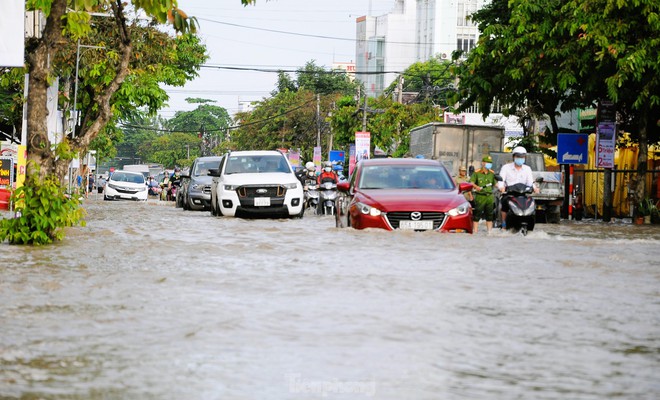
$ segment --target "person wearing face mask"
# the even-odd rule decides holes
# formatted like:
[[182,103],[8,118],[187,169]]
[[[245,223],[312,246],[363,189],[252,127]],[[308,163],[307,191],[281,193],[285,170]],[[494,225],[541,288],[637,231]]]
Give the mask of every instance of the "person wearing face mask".
[[474,186],[474,199],[475,204],[473,212],[473,233],[478,233],[479,220],[483,218],[486,222],[487,232],[490,233],[493,225],[494,199],[493,189],[497,183],[494,172],[492,169],[492,158],[489,156],[483,156],[481,164],[481,168],[475,171],[471,176],[470,181]]
[[[504,193],[507,186],[513,185],[518,183],[522,183],[530,187],[534,187],[534,192],[538,194],[538,189],[534,184],[533,176],[531,168],[527,165],[525,165],[525,160],[527,152],[525,148],[521,146],[513,148],[513,162],[503,165],[500,171],[500,175],[503,180],[498,182],[498,187],[500,192]],[[502,228],[506,228],[504,221],[506,221],[506,213],[509,211],[508,198],[504,195],[501,200],[502,210],[501,214],[502,220]]]
[[323,169],[320,175],[318,176],[317,181],[319,185],[325,182],[331,182],[337,185],[338,181],[338,177],[336,173],[332,170],[332,165],[329,161],[323,162]]

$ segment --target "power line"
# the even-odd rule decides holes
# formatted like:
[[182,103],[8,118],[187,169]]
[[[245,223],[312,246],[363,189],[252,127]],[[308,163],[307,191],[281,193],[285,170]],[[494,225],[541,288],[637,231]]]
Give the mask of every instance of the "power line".
[[[358,39],[321,35],[310,34],[263,28],[244,25],[221,21],[198,17],[197,20],[205,21],[222,25],[231,26],[247,29],[269,32],[304,37],[308,37],[322,39],[356,42],[360,42],[364,40]],[[445,42],[408,42],[390,41],[386,40],[382,43],[393,44],[424,46],[437,44],[448,45],[452,45],[455,43]],[[372,39],[368,39],[365,41],[369,41]]]
[[[205,129],[205,132],[225,131],[228,130],[238,129],[243,127],[255,125],[267,122],[274,119],[291,113],[317,100],[311,100],[300,105],[285,111],[281,113],[258,121],[254,121],[249,123],[230,126],[224,128],[210,129]],[[120,126],[124,127],[138,129],[149,130],[157,132],[164,132],[173,133],[177,132],[182,133],[188,133],[199,132],[199,129],[191,130],[171,130],[131,124],[123,124]]]

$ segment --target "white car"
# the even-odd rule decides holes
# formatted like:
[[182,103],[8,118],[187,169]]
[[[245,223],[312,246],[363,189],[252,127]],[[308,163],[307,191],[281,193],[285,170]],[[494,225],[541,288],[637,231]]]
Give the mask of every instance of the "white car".
[[216,216],[255,216],[259,215],[272,216],[303,217],[303,190],[302,185],[295,175],[286,157],[280,151],[234,151],[227,154],[224,158],[218,170],[210,171],[213,178],[211,190],[211,213]]
[[104,193],[104,200],[124,200],[147,201],[148,195],[148,189],[143,173],[120,170],[112,173],[105,186]]

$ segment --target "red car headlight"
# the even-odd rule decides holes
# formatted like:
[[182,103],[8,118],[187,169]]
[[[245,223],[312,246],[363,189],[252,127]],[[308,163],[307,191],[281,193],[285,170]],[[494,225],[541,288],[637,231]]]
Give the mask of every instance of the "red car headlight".
[[452,209],[447,212],[448,215],[453,216],[457,216],[467,214],[470,208],[470,203],[466,202],[457,207]]
[[381,211],[380,210],[376,208],[360,202],[357,202],[356,205],[358,209],[361,213],[366,215],[377,216],[381,215]]

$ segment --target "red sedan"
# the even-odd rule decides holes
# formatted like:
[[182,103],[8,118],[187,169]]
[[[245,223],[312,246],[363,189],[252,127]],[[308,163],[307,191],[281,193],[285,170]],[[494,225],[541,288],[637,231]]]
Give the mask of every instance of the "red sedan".
[[384,158],[360,161],[348,182],[339,182],[338,189],[342,194],[336,199],[336,227],[352,227],[356,229],[379,228],[390,230],[405,229],[420,231],[431,230],[446,232],[463,232],[472,233],[472,210],[462,193],[472,189],[472,183],[462,183],[457,187],[445,167],[437,161],[422,159],[399,159]]

